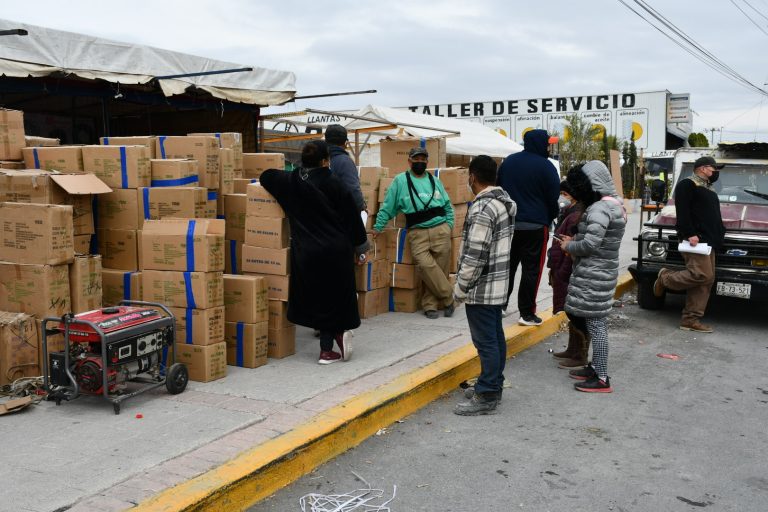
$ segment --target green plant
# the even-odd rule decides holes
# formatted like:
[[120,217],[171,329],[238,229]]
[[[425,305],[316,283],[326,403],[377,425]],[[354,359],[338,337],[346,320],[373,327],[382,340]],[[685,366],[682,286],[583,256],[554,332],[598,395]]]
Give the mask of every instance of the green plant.
[[577,114],[572,114],[565,117],[566,125],[564,131],[560,153],[561,172],[565,173],[574,166],[579,165],[591,160],[598,160],[602,158],[601,143],[596,139],[600,133],[600,129],[585,121]]
[[709,147],[709,142],[705,134],[697,132],[692,132],[688,137],[688,142],[690,147]]

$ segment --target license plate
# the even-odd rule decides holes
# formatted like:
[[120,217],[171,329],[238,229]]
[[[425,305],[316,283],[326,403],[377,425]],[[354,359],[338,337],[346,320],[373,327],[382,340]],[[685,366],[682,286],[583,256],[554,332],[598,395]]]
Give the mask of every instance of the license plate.
[[717,295],[749,299],[751,294],[751,284],[734,283],[724,282],[717,282],[716,293]]

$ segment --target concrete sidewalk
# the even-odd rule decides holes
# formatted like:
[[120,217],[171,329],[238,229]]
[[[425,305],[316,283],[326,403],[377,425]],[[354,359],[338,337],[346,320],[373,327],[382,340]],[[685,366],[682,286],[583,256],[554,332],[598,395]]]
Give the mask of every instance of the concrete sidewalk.
[[[0,420],[0,432],[7,448],[0,453],[0,476],[5,482],[0,511],[110,511],[136,507],[142,510],[240,510],[267,495],[323,462],[362,441],[382,427],[414,411],[478,372],[479,364],[470,339],[462,307],[452,319],[427,320],[422,314],[387,314],[365,321],[355,334],[353,360],[324,367],[317,364],[318,343],[309,329],[297,328],[297,354],[254,370],[230,367],[227,379],[206,384],[191,383],[186,392],[172,397],[161,391],[125,401],[121,415],[115,416],[110,405],[101,398],[85,397],[58,407],[48,402]],[[562,318],[551,319],[539,328],[517,327],[517,314],[506,320],[511,355],[557,332]],[[622,249],[622,266],[627,267],[636,249],[631,239],[639,222],[636,213],[630,220]],[[538,297],[541,310],[551,307],[551,289],[544,284]]]

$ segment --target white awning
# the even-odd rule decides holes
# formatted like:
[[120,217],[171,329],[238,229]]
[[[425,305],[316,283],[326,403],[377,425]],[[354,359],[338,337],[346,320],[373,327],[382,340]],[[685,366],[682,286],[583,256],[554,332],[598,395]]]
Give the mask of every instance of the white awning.
[[42,77],[57,72],[70,73],[85,79],[100,79],[115,83],[130,84],[144,84],[160,76],[174,75],[251,67],[253,71],[157,80],[165,96],[181,94],[192,86],[210,93],[214,97],[230,101],[263,106],[283,104],[295,96],[295,75],[291,72],[274,70],[216,60],[147,46],[109,40],[86,35],[62,31],[0,19],[0,30],[23,29],[29,31],[27,36],[3,36],[0,48],[0,74],[12,77]]

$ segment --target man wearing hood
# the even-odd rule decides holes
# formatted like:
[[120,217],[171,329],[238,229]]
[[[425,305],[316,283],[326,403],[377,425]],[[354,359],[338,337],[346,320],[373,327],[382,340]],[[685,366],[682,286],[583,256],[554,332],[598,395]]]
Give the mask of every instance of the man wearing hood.
[[660,298],[667,289],[678,291],[686,291],[686,300],[679,329],[707,333],[713,332],[713,328],[700,322],[705,312],[715,278],[715,251],[723,246],[725,230],[722,220],[719,199],[712,187],[719,177],[719,170],[725,165],[718,165],[715,159],[709,156],[703,156],[694,161],[693,175],[679,181],[674,194],[677,221],[676,225],[679,241],[687,240],[692,247],[702,243],[708,243],[712,248],[710,255],[686,253],[681,253],[685,261],[686,269],[678,271],[662,268],[654,284],[654,294]]
[[[549,237],[549,227],[558,214],[559,210],[558,200],[560,191],[560,180],[557,170],[548,159],[548,149],[550,138],[546,130],[537,129],[526,132],[524,136],[524,151],[510,155],[503,161],[498,171],[497,184],[503,188],[517,205],[514,236],[510,258],[511,269],[508,296],[512,293],[517,265],[523,266],[518,293],[519,323],[523,325],[540,325],[542,321],[536,314],[536,297],[543,269]],[[504,316],[510,313],[507,299],[504,309]]]
[[366,210],[366,206],[360,186],[358,171],[356,166],[344,147],[348,139],[347,131],[343,126],[336,124],[331,124],[326,128],[325,135],[325,140],[328,145],[330,156],[330,169],[351,193],[357,207],[361,211]]
[[444,308],[444,316],[449,317],[453,315],[455,307],[449,277],[449,272],[451,249],[451,234],[454,223],[454,211],[449,197],[439,179],[426,171],[429,157],[427,150],[423,146],[410,149],[408,160],[410,169],[397,175],[388,189],[372,230],[376,237],[385,227],[387,223],[401,211],[406,215],[407,239],[414,261],[420,272],[424,287],[421,304],[427,318],[434,319],[438,318],[438,309]]
[[469,401],[459,403],[453,411],[459,415],[474,415],[487,414],[495,409],[501,398],[504,377],[503,372],[506,360],[506,339],[503,331],[501,310],[508,296],[510,264],[509,257],[513,239],[516,205],[502,188],[494,185],[496,181],[496,163],[491,157],[482,155],[473,159],[469,166],[469,187],[476,196],[469,209],[463,229],[463,238],[454,290],[454,301],[466,303],[466,314],[473,342],[478,352],[481,364],[481,373],[474,387],[466,390],[465,394]]

